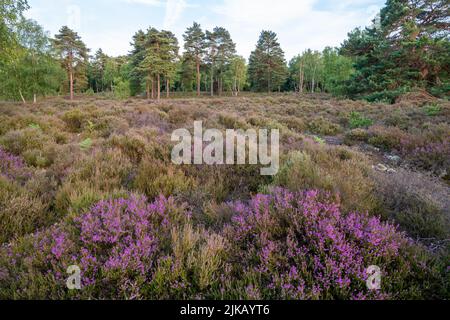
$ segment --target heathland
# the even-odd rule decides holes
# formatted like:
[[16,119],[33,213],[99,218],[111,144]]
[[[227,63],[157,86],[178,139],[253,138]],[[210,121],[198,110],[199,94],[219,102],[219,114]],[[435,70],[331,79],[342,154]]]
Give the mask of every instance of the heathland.
[[[169,299],[173,298],[254,299],[382,299],[449,298],[448,273],[450,226],[450,123],[450,103],[424,94],[404,94],[393,104],[337,99],[325,94],[287,94],[266,95],[246,94],[240,97],[184,98],[155,101],[133,98],[122,100],[86,96],[70,101],[58,97],[45,99],[34,104],[0,103],[0,298],[80,298]],[[260,176],[260,167],[253,165],[210,166],[174,165],[171,161],[171,133],[178,128],[192,129],[195,120],[202,120],[205,128],[230,129],[268,128],[280,130],[280,170],[276,176]],[[81,267],[82,291],[66,289],[67,268],[72,265]],[[382,274],[381,290],[372,291],[367,288],[367,268],[372,265],[380,266]]]

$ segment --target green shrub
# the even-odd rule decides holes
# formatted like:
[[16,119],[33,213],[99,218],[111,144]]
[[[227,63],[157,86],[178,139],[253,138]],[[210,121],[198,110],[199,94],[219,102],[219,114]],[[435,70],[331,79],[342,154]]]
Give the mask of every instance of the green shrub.
[[440,106],[437,104],[429,104],[424,107],[424,111],[427,116],[432,117],[436,116],[440,114],[442,110]]
[[340,195],[343,206],[346,210],[358,210],[375,212],[378,208],[378,203],[373,193],[374,189],[374,185],[369,176],[370,168],[365,158],[360,155],[343,148],[328,147],[307,142],[305,150],[292,152],[283,159],[278,175],[275,176],[272,186],[278,186],[285,187],[293,191],[316,189],[326,190]]
[[114,94],[115,98],[121,100],[128,99],[131,95],[130,85],[129,81],[120,81],[115,85],[114,90]]
[[185,192],[194,186],[194,181],[186,176],[181,170],[170,164],[164,163],[157,159],[148,157],[142,160],[137,170],[133,183],[133,188],[137,191],[141,192],[151,199],[152,199],[160,195],[169,196]]
[[344,142],[347,144],[351,145],[355,142],[367,142],[369,138],[369,134],[366,129],[357,128],[359,129],[354,129],[346,133]]
[[4,146],[6,150],[14,154],[19,155],[31,150],[37,150],[42,151],[46,147],[51,146],[54,142],[52,138],[42,132],[42,130],[33,128],[27,128],[22,130],[10,131],[0,138],[0,144]]
[[88,115],[84,112],[78,108],[77,108],[66,112],[62,117],[62,119],[66,124],[70,132],[77,133],[81,132],[85,123],[88,119]]
[[332,123],[332,122],[327,119],[322,117],[318,117],[309,121],[307,126],[309,131],[310,131],[315,134],[324,135],[328,135],[332,136],[337,134],[341,132],[343,130],[342,129],[339,124]]
[[132,165],[128,158],[121,153],[119,149],[107,149],[99,152],[95,152],[93,157],[85,159],[77,164],[56,194],[56,208],[59,214],[65,215],[71,210],[75,212],[80,212],[99,200],[104,199],[113,194],[123,194],[123,190],[131,183]]
[[350,113],[349,122],[350,129],[363,128],[367,128],[373,124],[373,120],[366,118],[359,113],[354,111]]
[[48,225],[51,220],[47,211],[48,207],[38,198],[31,195],[23,188],[7,180],[0,175],[0,244],[10,240],[15,237],[22,236],[32,232],[43,226]]

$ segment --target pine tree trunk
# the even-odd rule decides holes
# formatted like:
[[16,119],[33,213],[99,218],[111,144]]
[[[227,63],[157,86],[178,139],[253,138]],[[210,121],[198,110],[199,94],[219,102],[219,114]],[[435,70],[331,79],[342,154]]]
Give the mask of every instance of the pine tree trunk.
[[170,96],[170,83],[169,79],[166,79],[166,97],[169,98]]
[[303,94],[304,82],[304,68],[303,61],[300,66],[300,72],[299,91],[302,95]]
[[154,81],[152,78],[151,83],[151,99],[154,99],[154,90],[155,88]]
[[268,72],[268,94],[272,93],[271,92],[271,69],[269,65]]
[[200,93],[201,89],[200,91],[201,80],[200,67],[200,62],[198,58],[197,59],[197,95],[199,98],[201,91]]
[[211,89],[210,87],[211,91],[211,97],[215,96],[214,95],[214,79],[213,66],[211,69]]
[[160,82],[160,76],[158,73],[157,78],[157,100],[159,101],[161,97]]
[[146,82],[146,95],[148,101],[150,98],[150,84],[148,80]]
[[74,71],[70,70],[70,76],[69,74],[70,80],[70,100],[73,100],[74,98],[74,89],[73,72]]
[[37,97],[35,93],[33,96],[33,103],[36,104],[37,102]]

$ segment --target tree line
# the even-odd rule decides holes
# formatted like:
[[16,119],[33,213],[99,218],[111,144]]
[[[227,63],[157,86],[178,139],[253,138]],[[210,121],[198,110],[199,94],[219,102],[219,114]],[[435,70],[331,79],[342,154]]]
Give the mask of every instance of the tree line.
[[439,96],[447,96],[450,91],[449,72],[450,52],[449,37],[448,0],[388,0],[369,28],[353,30],[339,48],[328,47],[321,51],[306,50],[287,62],[275,31],[263,30],[248,60],[236,53],[236,46],[226,28],[217,27],[212,30],[203,30],[199,24],[194,22],[183,34],[184,46],[182,55],[178,40],[171,31],[157,29],[153,27],[136,32],[132,39],[132,51],[126,56],[110,57],[100,49],[91,56],[90,51],[76,32],[64,25],[54,37],[50,37],[37,22],[25,19],[22,14],[28,7],[26,0],[5,0],[0,3],[0,98],[25,101],[46,95],[67,94],[72,100],[75,93],[112,93],[118,98],[126,98],[130,96],[142,96],[148,99],[161,99],[164,91],[167,98],[172,91],[193,92],[200,96],[203,92],[213,96],[227,92],[237,96],[241,91],[270,92],[292,91],[303,93],[327,92],[339,96],[372,100],[394,100],[398,95],[418,88]]

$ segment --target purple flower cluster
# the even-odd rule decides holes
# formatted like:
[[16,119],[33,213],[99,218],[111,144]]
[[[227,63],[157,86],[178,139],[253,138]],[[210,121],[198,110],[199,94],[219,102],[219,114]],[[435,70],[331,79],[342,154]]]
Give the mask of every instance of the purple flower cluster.
[[188,214],[183,207],[177,207],[171,198],[160,197],[150,204],[144,196],[132,196],[127,199],[116,199],[99,202],[86,213],[76,218],[71,222],[61,223],[32,236],[33,255],[25,254],[16,250],[15,246],[10,246],[0,253],[6,254],[8,258],[8,270],[2,270],[0,265],[0,273],[5,275],[17,273],[22,265],[32,266],[43,274],[52,277],[59,283],[58,287],[65,289],[66,271],[69,266],[76,265],[80,267],[82,285],[85,289],[97,292],[97,297],[128,298],[135,287],[151,281],[153,272],[164,251],[164,245],[170,242],[172,227],[186,221]]
[[27,169],[22,158],[13,155],[5,151],[0,147],[0,174],[4,175],[9,179],[24,179],[30,177],[30,173]]
[[382,268],[398,255],[400,247],[407,241],[394,227],[366,214],[357,213],[343,214],[338,204],[332,202],[330,196],[316,191],[310,191],[303,193],[293,193],[278,188],[272,195],[256,195],[249,204],[235,203],[230,205],[236,214],[231,225],[224,232],[234,247],[231,252],[240,263],[236,265],[241,270],[234,270],[235,274],[242,274],[246,279],[261,278],[260,291],[266,290],[266,298],[312,299],[347,298],[359,299],[370,298],[386,298],[381,292],[369,293],[365,283],[367,279],[366,269],[371,265],[378,265]]
[[159,246],[160,238],[164,233],[163,229],[169,228],[169,218],[167,210],[169,200],[162,197],[149,205],[145,197],[133,196],[129,199],[122,199],[103,201],[94,206],[89,212],[77,219],[80,226],[80,239],[81,243],[80,254],[80,267],[84,276],[85,285],[94,284],[100,273],[106,276],[119,273],[126,273],[128,277],[139,276],[145,277],[153,267]]
[[415,148],[412,152],[410,156],[412,161],[417,165],[427,170],[437,171],[441,168],[447,168],[450,163],[450,140],[445,140],[447,141],[441,142],[431,143],[421,147]]

